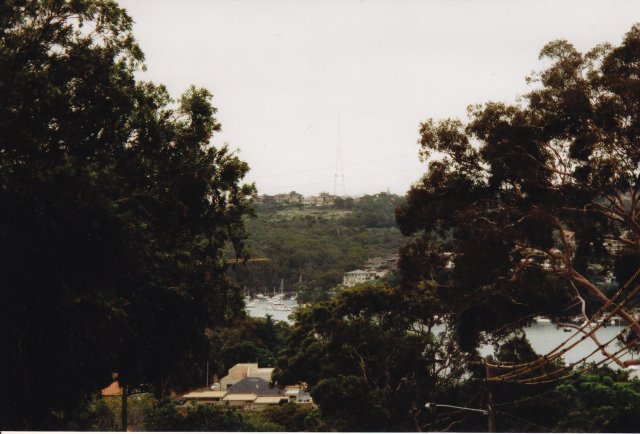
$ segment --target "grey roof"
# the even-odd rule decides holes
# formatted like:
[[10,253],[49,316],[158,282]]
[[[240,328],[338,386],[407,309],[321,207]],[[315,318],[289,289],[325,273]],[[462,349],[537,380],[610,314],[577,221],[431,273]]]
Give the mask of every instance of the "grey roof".
[[224,397],[228,393],[225,391],[206,390],[204,391],[197,391],[191,392],[183,396],[183,398],[190,399],[219,399]]
[[248,377],[228,387],[229,393],[238,394],[244,394],[253,393],[260,396],[271,396],[282,395],[282,390],[271,388],[268,381],[261,378]]
[[344,273],[345,274],[352,274],[365,273],[369,273],[369,271],[362,270],[358,269]]

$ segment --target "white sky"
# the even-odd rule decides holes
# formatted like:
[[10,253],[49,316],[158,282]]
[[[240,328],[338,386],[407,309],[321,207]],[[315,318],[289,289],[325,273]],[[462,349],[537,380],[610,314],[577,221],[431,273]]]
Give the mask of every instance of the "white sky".
[[146,56],[147,72],[139,75],[143,79],[165,84],[173,97],[177,97],[192,84],[212,91],[223,131],[214,137],[214,146],[227,142],[252,168],[247,180],[256,182],[260,195],[295,190],[307,195],[334,191],[339,112],[341,121],[341,141],[346,193],[351,196],[388,190],[401,195],[424,173],[426,167],[417,160],[419,123],[428,118],[465,117],[468,104],[495,101],[514,102],[516,96],[526,93],[525,75],[544,66],[538,59],[539,50],[550,40],[567,39],[583,52],[604,41],[618,44],[634,23],[640,21],[640,1],[411,1],[407,0],[383,1],[259,0],[255,1],[119,0],[136,22],[134,32]]

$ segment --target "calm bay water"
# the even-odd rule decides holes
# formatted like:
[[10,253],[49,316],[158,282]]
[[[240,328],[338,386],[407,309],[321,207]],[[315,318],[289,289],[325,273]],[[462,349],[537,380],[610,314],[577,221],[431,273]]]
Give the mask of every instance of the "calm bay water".
[[[573,335],[575,331],[567,332],[551,323],[541,322],[533,322],[530,326],[525,328],[525,333],[535,351],[539,354],[547,354]],[[272,316],[274,320],[284,321],[288,323],[293,323],[289,317],[293,311],[298,305],[296,300],[282,300],[283,304],[292,310],[288,311],[274,310],[268,300],[253,300],[255,307],[247,307],[248,315],[255,317],[264,317],[268,314]],[[597,344],[592,339],[586,339],[568,352],[562,357],[567,364],[576,362],[587,356],[597,348]],[[601,344],[605,344],[625,328],[620,326],[607,326],[597,330],[595,335]],[[603,360],[604,356],[598,351],[587,359],[587,362],[597,362]],[[493,353],[493,347],[485,344],[480,351],[483,356]],[[618,350],[617,342],[613,341],[607,348],[611,354]],[[575,336],[567,344],[572,344],[579,340],[579,336]],[[622,361],[629,359],[633,356],[628,354],[621,357]],[[617,368],[616,363],[611,363],[609,367]],[[633,371],[634,376],[640,375],[640,371]]]
[[293,322],[289,318],[294,308],[298,307],[298,304],[296,300],[280,300],[283,304],[291,310],[287,311],[279,310],[273,310],[270,301],[264,300],[256,299],[251,301],[256,305],[253,307],[247,307],[246,309],[249,315],[253,317],[266,317],[266,315],[271,315],[274,320],[284,321],[290,324]]
[[[545,354],[553,350],[567,339],[573,336],[576,331],[564,332],[562,328],[557,328],[553,323],[543,323],[533,322],[531,326],[525,328],[526,335],[535,351],[539,354]],[[589,338],[580,343],[564,355],[565,362],[570,363],[574,363],[591,354],[598,346],[593,340]],[[621,332],[626,327],[616,326],[602,327],[595,332],[595,336],[601,344],[605,344]],[[606,357],[599,351],[588,358],[587,362],[597,362],[602,360]],[[616,339],[607,346],[608,353],[615,353],[619,347]],[[579,341],[581,334],[572,338],[568,343],[569,345]],[[622,361],[633,357],[628,354],[620,357]],[[613,363],[608,366],[615,367]]]

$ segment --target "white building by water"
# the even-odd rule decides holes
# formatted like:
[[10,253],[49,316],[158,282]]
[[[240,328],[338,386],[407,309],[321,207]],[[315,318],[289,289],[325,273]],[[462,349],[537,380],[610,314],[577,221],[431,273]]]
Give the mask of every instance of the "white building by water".
[[352,287],[359,284],[372,280],[383,277],[387,274],[387,270],[378,271],[372,270],[362,270],[358,269],[343,274],[343,285],[347,287]]

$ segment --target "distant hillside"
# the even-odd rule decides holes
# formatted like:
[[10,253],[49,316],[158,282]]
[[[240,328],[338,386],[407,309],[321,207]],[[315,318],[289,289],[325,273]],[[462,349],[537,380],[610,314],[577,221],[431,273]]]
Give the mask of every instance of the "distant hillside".
[[376,195],[365,196],[359,199],[335,200],[332,206],[310,207],[299,204],[285,204],[257,205],[257,218],[249,219],[246,226],[250,234],[248,246],[251,256],[271,258],[269,262],[248,263],[236,266],[233,274],[238,283],[246,287],[249,292],[270,292],[279,288],[282,279],[286,291],[297,291],[303,300],[322,298],[328,290],[341,282],[343,273],[363,266],[365,260],[372,257],[394,255],[406,240],[396,227],[394,213],[396,207],[404,200],[400,196],[381,193]]

